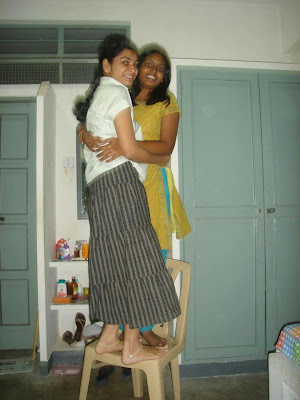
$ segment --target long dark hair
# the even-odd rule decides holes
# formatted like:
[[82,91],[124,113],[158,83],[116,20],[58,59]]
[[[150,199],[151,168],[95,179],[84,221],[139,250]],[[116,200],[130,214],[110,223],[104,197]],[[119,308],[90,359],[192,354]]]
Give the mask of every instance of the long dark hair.
[[94,78],[90,85],[87,96],[85,101],[81,101],[77,102],[73,111],[73,112],[79,122],[86,122],[86,116],[95,92],[100,83],[100,79],[103,75],[103,68],[102,64],[104,59],[106,59],[111,63],[115,57],[119,55],[124,49],[129,49],[135,51],[137,54],[137,50],[132,42],[127,38],[123,35],[119,34],[112,34],[107,36],[101,44],[99,48],[98,59],[99,62],[94,75]]
[[[148,49],[144,50],[139,57],[139,69],[140,69],[146,57],[153,54],[158,53],[164,58],[165,62],[165,72],[163,80],[150,94],[150,98],[146,101],[146,105],[152,105],[158,102],[166,102],[166,106],[168,106],[170,102],[170,98],[168,94],[168,89],[171,79],[171,64],[168,56],[166,52],[162,48],[158,47],[148,47]],[[135,80],[132,87],[131,96],[134,104],[134,100],[141,91],[141,86],[139,80],[139,74]]]

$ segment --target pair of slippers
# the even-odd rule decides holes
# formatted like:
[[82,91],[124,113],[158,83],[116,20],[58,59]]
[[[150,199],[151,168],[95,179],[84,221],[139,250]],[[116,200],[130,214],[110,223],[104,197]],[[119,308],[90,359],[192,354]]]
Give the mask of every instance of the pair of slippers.
[[81,337],[86,320],[84,315],[81,313],[77,313],[75,317],[76,333],[75,331],[74,338],[72,332],[68,330],[63,334],[63,341],[64,341],[70,345],[81,340]]

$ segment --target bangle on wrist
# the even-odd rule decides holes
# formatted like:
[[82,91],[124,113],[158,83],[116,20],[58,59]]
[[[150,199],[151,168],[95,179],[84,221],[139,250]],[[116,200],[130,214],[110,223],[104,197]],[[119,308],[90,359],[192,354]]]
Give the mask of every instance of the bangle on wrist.
[[78,133],[78,137],[80,142],[83,143],[83,134],[87,131],[83,130],[80,130]]

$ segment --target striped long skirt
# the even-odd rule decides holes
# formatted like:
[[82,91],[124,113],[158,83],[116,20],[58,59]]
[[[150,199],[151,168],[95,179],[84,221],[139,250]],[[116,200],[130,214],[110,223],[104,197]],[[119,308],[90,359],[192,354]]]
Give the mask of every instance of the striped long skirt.
[[90,321],[102,321],[109,324],[128,324],[131,329],[172,320],[180,314],[180,308],[173,282],[165,266],[157,236],[151,223],[146,194],[143,185],[139,180],[137,172],[129,161],[120,166],[108,171],[95,179],[89,186],[89,210],[90,232],[89,270],[90,290]]

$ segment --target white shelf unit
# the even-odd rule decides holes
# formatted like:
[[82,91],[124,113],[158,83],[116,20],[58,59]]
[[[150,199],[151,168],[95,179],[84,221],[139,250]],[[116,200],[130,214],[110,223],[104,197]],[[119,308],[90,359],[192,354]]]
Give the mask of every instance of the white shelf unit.
[[52,311],[53,310],[58,310],[56,311],[63,310],[70,310],[75,311],[73,310],[80,311],[88,311],[89,307],[90,306],[86,303],[80,303],[62,304],[54,304],[52,303],[50,307]]
[[88,261],[86,260],[74,261],[74,259],[70,259],[72,260],[50,260],[49,266],[58,268],[57,267],[61,268],[70,267],[76,267],[74,268],[81,267],[88,267]]
[[52,302],[52,298],[56,293],[56,284],[59,279],[65,279],[71,282],[72,276],[76,276],[83,287],[89,287],[88,268],[88,261],[61,261],[51,260],[48,265],[54,273],[52,274],[54,282],[52,282],[53,286],[51,293],[52,296],[49,300],[50,305],[49,305],[51,312],[55,312],[57,314],[55,318],[57,322],[57,333],[56,338],[53,338],[54,346],[53,351],[69,351],[80,350],[84,348],[80,341],[78,344],[70,346],[62,340],[63,333],[68,330],[75,333],[76,329],[75,320],[76,313],[80,312],[85,315],[86,321],[86,325],[90,323],[89,316],[89,306],[87,302],[85,303],[55,304]]
[[85,344],[83,340],[79,341],[81,342],[76,342],[71,345],[68,344],[62,340],[61,341],[61,337],[58,337],[56,341],[54,349],[55,351],[68,352],[73,352],[84,351],[85,348]]
[[[77,276],[82,287],[89,287],[88,270],[88,261],[72,261],[74,260],[66,261],[60,261],[52,260],[49,264],[50,268],[56,268],[56,282],[60,279],[65,279],[71,281],[73,276]],[[51,310],[65,310],[69,309],[74,311],[75,309],[79,311],[82,310],[88,311],[88,303],[81,303],[59,304],[53,304],[52,299],[51,300]],[[53,296],[57,295],[56,294],[55,289],[54,287]]]

